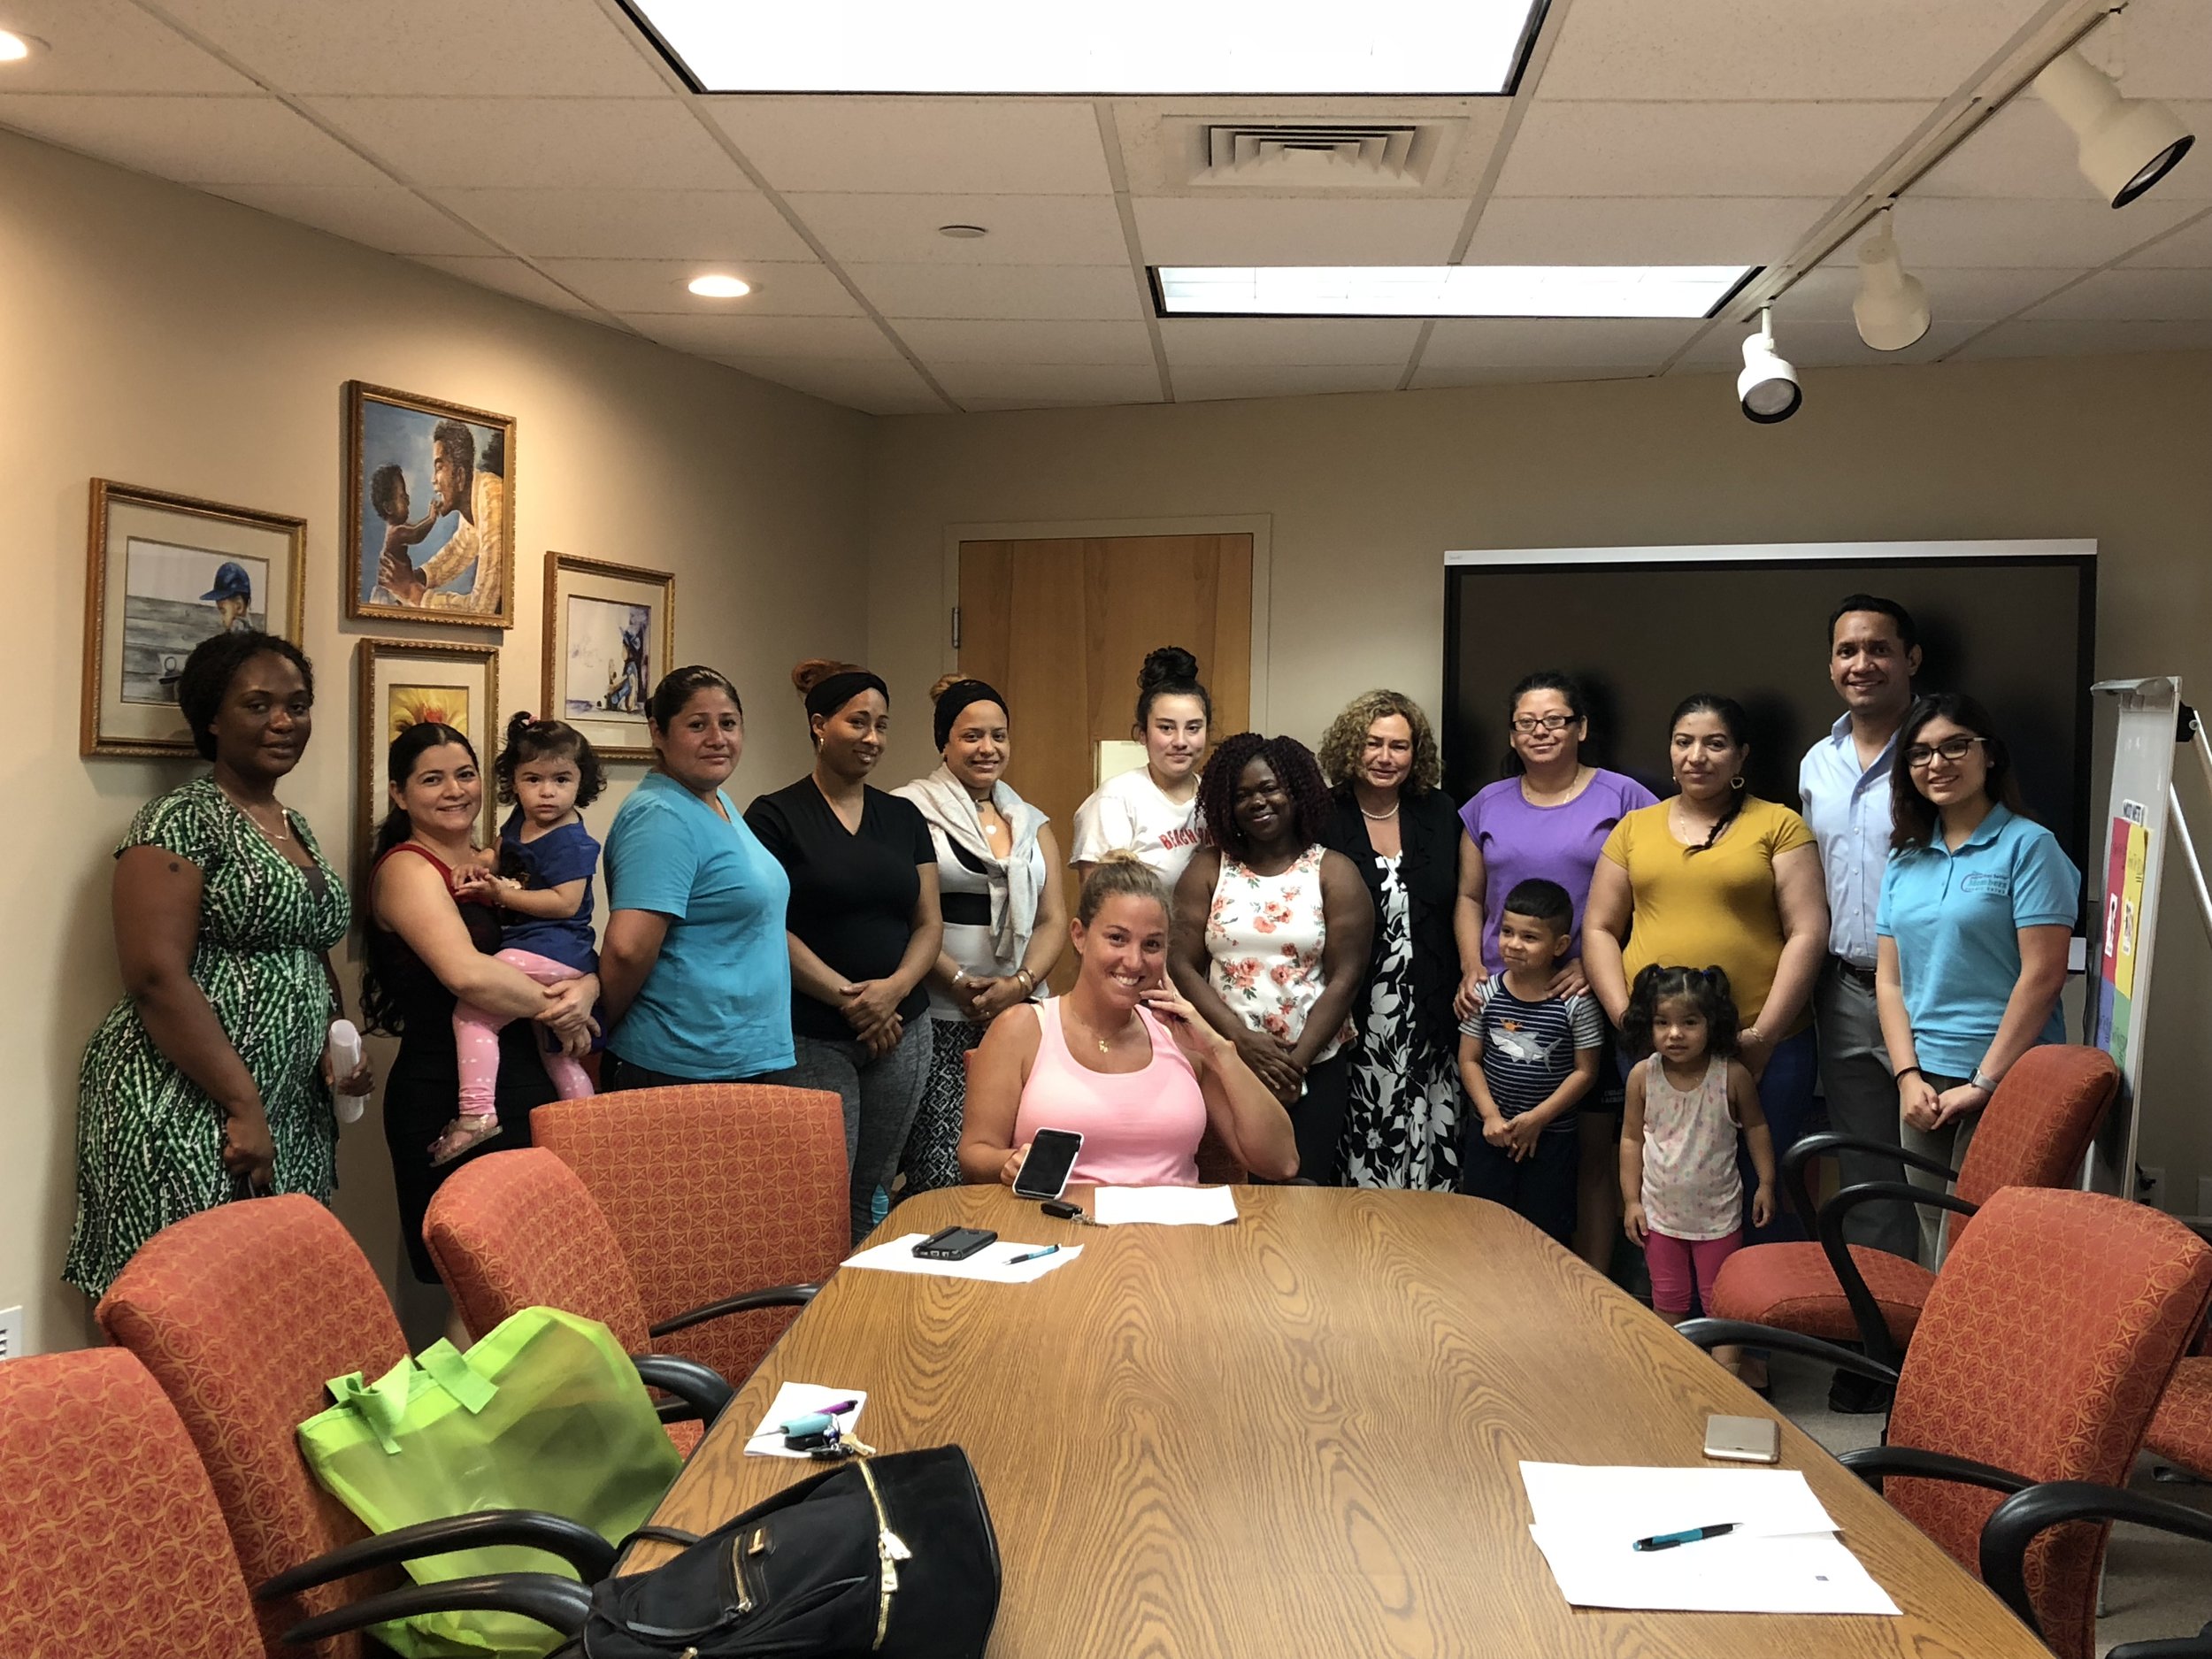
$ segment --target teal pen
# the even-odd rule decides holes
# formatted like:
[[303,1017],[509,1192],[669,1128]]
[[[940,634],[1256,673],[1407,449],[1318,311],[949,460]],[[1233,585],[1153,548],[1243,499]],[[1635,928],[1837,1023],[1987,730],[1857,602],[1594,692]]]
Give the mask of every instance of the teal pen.
[[1730,1523],[1713,1525],[1640,1539],[1632,1542],[1632,1548],[1641,1553],[1669,1549],[1685,1544],[1725,1535],[1736,1530],[1740,1524]]
[[1006,1264],[1010,1265],[1021,1263],[1048,1256],[1057,1252],[1062,1248],[1055,1244],[1010,1258]]

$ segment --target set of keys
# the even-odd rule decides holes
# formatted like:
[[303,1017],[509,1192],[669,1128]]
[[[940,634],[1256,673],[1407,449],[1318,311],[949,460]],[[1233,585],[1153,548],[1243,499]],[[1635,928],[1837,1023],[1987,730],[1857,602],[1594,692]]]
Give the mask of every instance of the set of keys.
[[1095,1226],[1099,1225],[1094,1217],[1076,1204],[1064,1200],[1054,1199],[1042,1202],[1040,1207],[1043,1214],[1061,1219],[1071,1221],[1080,1225]]

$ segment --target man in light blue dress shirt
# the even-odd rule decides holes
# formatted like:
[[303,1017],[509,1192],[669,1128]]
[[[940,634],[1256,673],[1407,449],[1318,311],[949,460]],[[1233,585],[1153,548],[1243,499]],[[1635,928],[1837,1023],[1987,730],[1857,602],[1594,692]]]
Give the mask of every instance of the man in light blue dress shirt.
[[[1891,780],[1895,736],[1913,698],[1911,680],[1922,659],[1910,613],[1892,599],[1855,593],[1841,602],[1830,621],[1829,673],[1848,711],[1803,757],[1799,780],[1804,818],[1816,838],[1825,879],[1830,918],[1829,956],[1813,996],[1822,1083],[1832,1128],[1893,1148],[1900,1145],[1900,1101],[1881,1032],[1875,998],[1876,920],[1892,833]],[[1862,1205],[1846,1219],[1847,1240],[1913,1259],[1919,1239],[1915,1211],[1906,1203]],[[1844,1151],[1839,1161],[1843,1185],[1904,1179],[1902,1164],[1876,1153]]]

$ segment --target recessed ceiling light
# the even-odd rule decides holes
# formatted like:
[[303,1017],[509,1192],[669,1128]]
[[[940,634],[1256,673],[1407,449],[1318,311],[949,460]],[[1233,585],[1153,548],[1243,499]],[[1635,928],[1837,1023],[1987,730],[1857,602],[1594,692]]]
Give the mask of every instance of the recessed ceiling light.
[[1699,319],[1712,315],[1756,268],[1744,265],[1627,267],[1482,265],[1479,266],[1261,267],[1155,267],[1154,274],[1161,316],[1548,317]]
[[45,42],[35,37],[0,28],[0,65],[20,62],[45,50]]
[[1223,95],[1480,95],[1511,91],[1541,0],[1402,0],[1391,6],[1349,10],[1334,0],[1276,0],[1258,22],[1247,9],[1221,7],[1179,11],[1170,27],[1117,0],[960,0],[932,7],[902,0],[848,0],[837,5],[732,5],[728,0],[629,0],[629,5],[681,72],[704,92]]
[[751,292],[751,285],[738,278],[726,274],[711,273],[695,277],[687,284],[690,292],[700,296],[718,299],[741,297]]
[[986,227],[970,224],[949,224],[939,227],[939,234],[949,238],[968,240],[981,238],[988,234]]

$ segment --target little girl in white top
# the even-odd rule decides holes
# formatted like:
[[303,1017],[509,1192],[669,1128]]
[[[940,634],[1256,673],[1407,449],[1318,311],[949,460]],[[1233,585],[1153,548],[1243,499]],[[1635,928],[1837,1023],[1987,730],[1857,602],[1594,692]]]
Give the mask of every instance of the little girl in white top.
[[[1648,1056],[1628,1073],[1620,1157],[1626,1233],[1646,1249],[1654,1310],[1673,1325],[1690,1314],[1693,1283],[1701,1307],[1710,1310],[1713,1286],[1725,1260],[1743,1242],[1744,1194],[1738,1156],[1739,1127],[1758,1180],[1750,1205],[1752,1225],[1765,1225],[1773,1213],[1776,1168],[1771,1140],[1748,1069],[1737,1057],[1739,1018],[1723,971],[1651,965],[1636,976],[1622,1029],[1632,1051]],[[1741,1351],[1720,1347],[1714,1356],[1741,1374]]]

